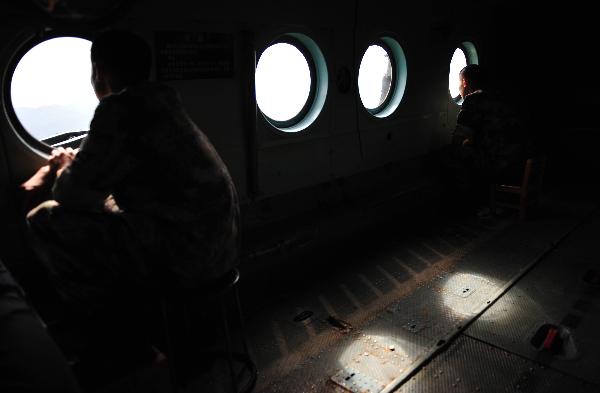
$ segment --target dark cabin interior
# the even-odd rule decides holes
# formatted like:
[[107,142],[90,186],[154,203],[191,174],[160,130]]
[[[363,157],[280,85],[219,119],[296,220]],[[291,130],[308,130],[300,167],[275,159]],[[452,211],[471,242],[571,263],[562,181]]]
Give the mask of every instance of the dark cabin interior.
[[[0,293],[0,348],[17,348],[25,360],[15,365],[0,359],[0,390],[8,392],[373,392],[600,392],[600,339],[600,270],[594,245],[600,238],[600,216],[598,212],[599,131],[595,112],[600,105],[595,13],[587,2],[525,4],[517,1],[403,2],[385,0],[248,2],[237,3],[164,1],[7,0],[0,5],[0,54],[2,94],[0,98]],[[119,353],[131,343],[126,338],[113,342],[109,358],[83,360],[69,352],[64,341],[76,340],[77,333],[63,329],[47,282],[33,266],[36,259],[28,239],[20,185],[45,163],[56,141],[36,139],[20,123],[11,102],[11,81],[19,60],[36,44],[58,37],[91,38],[105,28],[126,28],[145,38],[155,51],[151,80],[159,80],[177,89],[189,114],[210,139],[228,167],[240,197],[242,240],[235,291],[239,294],[240,313],[227,286],[222,302],[158,295],[130,314],[145,314],[142,335],[151,337],[154,352],[132,360]],[[538,205],[523,219],[517,209],[506,209],[489,219],[457,213],[444,199],[438,156],[451,139],[460,107],[448,93],[448,71],[453,51],[465,41],[473,43],[492,85],[519,110],[546,163]],[[293,133],[263,114],[256,101],[254,75],[260,54],[283,37],[308,37],[320,50],[326,75],[322,106],[305,128]],[[400,44],[405,60],[406,84],[391,115],[379,118],[364,108],[356,83],[362,56],[367,47],[385,36]],[[167,33],[225,37],[223,61],[232,68],[193,76],[189,69],[178,76],[158,68]],[[10,322],[16,314],[26,316],[28,329]],[[118,318],[101,322],[121,328]],[[66,380],[79,386],[67,389]]]

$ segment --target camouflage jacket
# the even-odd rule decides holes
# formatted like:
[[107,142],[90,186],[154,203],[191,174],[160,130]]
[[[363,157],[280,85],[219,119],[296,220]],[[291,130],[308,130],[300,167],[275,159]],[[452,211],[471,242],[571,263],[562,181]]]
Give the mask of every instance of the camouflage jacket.
[[194,280],[220,275],[236,263],[238,247],[239,207],[236,190],[227,168],[206,136],[195,124],[186,112],[177,93],[171,88],[160,83],[146,82],[101,99],[90,125],[90,130],[73,162],[56,181],[53,188],[53,196],[63,207],[76,210],[101,211],[108,196],[114,197],[120,213],[146,249],[139,251],[154,263],[165,266],[180,280],[193,284]]
[[480,90],[466,96],[457,118],[457,125],[453,135],[452,142],[456,145],[462,145],[467,139],[469,148],[473,150],[477,166],[484,171],[500,172],[505,168],[524,158],[523,155],[525,131],[517,114],[509,105],[484,91]]

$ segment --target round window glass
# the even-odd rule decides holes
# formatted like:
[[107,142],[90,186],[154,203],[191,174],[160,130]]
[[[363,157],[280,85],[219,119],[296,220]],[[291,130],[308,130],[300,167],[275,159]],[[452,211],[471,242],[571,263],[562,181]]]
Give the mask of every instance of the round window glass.
[[467,65],[467,59],[464,52],[461,48],[457,48],[454,52],[450,62],[449,81],[449,91],[452,98],[456,100],[460,99],[459,92],[459,87],[460,83],[459,76],[460,71]]
[[279,42],[268,47],[261,55],[256,68],[255,77],[256,99],[260,110],[271,120],[277,122],[293,122],[301,113],[308,103],[312,88],[311,68],[307,59],[300,49],[291,43]]
[[373,112],[377,112],[385,105],[392,94],[393,80],[393,67],[389,52],[380,45],[370,45],[367,49],[361,61],[359,69],[358,82],[359,94],[362,102],[366,109]]
[[85,39],[72,37],[61,37],[43,41],[29,50],[19,61],[13,73],[10,88],[10,97],[15,114],[25,131],[35,138],[52,145],[60,144],[61,140],[87,131],[98,102],[90,81],[91,69],[90,54],[91,42]]

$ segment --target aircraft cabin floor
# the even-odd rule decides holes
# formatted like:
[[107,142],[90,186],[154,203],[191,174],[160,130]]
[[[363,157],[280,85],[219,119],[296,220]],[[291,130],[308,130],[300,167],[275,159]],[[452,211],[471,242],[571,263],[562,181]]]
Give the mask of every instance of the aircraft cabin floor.
[[[540,214],[530,220],[519,222],[511,215],[484,221],[476,219],[454,219],[406,233],[387,226],[384,233],[363,234],[361,239],[348,240],[340,247],[306,261],[303,275],[291,270],[272,277],[263,277],[260,285],[271,298],[264,298],[243,285],[240,290],[247,322],[246,331],[259,372],[255,392],[520,392],[600,392],[600,340],[596,337],[600,319],[600,280],[595,241],[600,240],[600,213],[593,202],[567,202],[559,197],[547,200]],[[165,371],[163,367],[160,372],[139,372],[128,379],[128,391],[168,391]],[[198,376],[182,392],[228,391],[227,386],[217,389],[213,378]],[[123,380],[100,392],[123,391]],[[256,285],[256,280],[246,279],[246,285]]]

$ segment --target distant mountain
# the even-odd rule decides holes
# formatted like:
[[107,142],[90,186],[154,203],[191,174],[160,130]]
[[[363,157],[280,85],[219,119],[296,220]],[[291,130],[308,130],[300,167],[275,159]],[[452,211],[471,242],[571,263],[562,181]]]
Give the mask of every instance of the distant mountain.
[[43,139],[68,132],[89,130],[89,125],[94,113],[95,107],[82,107],[53,105],[36,108],[14,108],[17,116],[24,128],[33,136],[38,139]]

